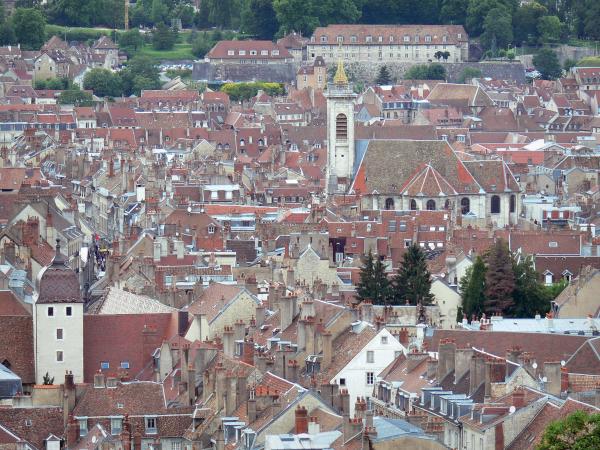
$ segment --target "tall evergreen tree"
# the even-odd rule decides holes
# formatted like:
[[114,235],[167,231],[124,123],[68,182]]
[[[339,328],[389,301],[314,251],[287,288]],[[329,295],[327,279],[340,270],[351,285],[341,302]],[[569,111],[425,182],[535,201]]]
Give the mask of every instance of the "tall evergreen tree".
[[377,77],[375,81],[376,84],[381,86],[384,85],[388,85],[392,83],[391,75],[387,66],[385,65],[384,65],[380,67]]
[[375,304],[387,304],[389,297],[389,288],[390,284],[385,271],[385,266],[379,258],[373,256],[371,250],[364,259],[360,274],[360,280],[357,286],[357,291],[358,297],[362,300],[370,299]]
[[407,250],[403,257],[403,261],[393,281],[392,300],[393,304],[403,304],[407,303],[414,305],[420,303],[424,305],[430,304],[433,299],[433,296],[430,291],[431,285],[431,279],[424,252],[416,244],[412,244]]
[[473,265],[468,269],[466,274],[460,281],[460,290],[462,297],[462,306],[463,312],[469,320],[474,315],[479,318],[484,311],[485,298],[485,290],[486,268],[483,259],[479,256],[477,256]]
[[490,249],[487,256],[486,288],[485,291],[486,295],[485,308],[486,313],[491,314],[502,314],[509,313],[514,306],[513,292],[515,287],[515,279],[512,260],[507,243],[500,238]]
[[553,298],[550,292],[539,280],[538,274],[534,268],[532,258],[530,257],[525,257],[518,261],[513,261],[513,270],[515,278],[515,288],[513,294],[515,304],[508,313],[512,316],[522,318],[533,317],[537,314],[544,314],[550,310],[550,302]]

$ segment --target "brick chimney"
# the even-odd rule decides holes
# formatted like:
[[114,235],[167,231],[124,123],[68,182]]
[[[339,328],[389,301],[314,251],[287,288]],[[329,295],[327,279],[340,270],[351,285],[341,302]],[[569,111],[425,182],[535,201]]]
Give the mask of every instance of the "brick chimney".
[[490,358],[486,360],[485,373],[485,398],[489,399],[492,397],[492,393],[491,388],[493,383],[500,383],[505,381],[506,371],[506,362],[503,360],[495,358]]
[[137,430],[134,434],[133,439],[133,446],[134,450],[141,450],[141,441],[142,437],[140,432],[138,431]]
[[29,217],[23,227],[22,239],[24,244],[27,246],[33,246],[38,244],[39,236],[39,219],[36,217]]
[[299,366],[297,360],[293,359],[289,359],[291,360],[288,360],[288,365],[286,373],[286,377],[290,382],[297,383],[298,381]]
[[567,392],[569,389],[569,382],[568,369],[565,367],[561,367],[561,392]]
[[237,378],[232,372],[228,372],[226,379],[227,390],[226,395],[226,406],[225,413],[228,417],[236,410],[237,404]]
[[341,411],[342,415],[347,416],[351,415],[350,414],[350,397],[349,393],[347,389],[340,389],[339,393],[341,402]]
[[234,324],[234,340],[236,341],[240,341],[244,340],[246,333],[246,326],[243,320],[237,320]]
[[72,415],[70,415],[68,421],[66,433],[67,447],[69,449],[75,448],[78,441],[80,432],[78,420],[77,422]]
[[218,362],[215,368],[216,376],[215,388],[216,402],[216,410],[219,411],[225,407],[224,400],[226,389],[225,381],[226,374],[226,370],[223,366],[221,362]]
[[408,329],[403,327],[400,331],[398,339],[401,344],[406,348],[408,348],[409,340],[409,334]]
[[189,364],[187,368],[187,390],[188,404],[192,406],[195,402],[196,396],[196,371],[193,364]]
[[348,442],[352,438],[360,433],[363,429],[363,421],[361,418],[357,418],[343,417],[343,437],[344,443]]
[[75,407],[76,401],[76,387],[74,381],[74,377],[71,371],[66,371],[65,378],[63,388],[63,412],[64,414],[63,418],[65,425],[69,423],[69,417],[72,413]]
[[298,406],[295,411],[295,434],[299,434],[308,433],[308,412],[306,408],[302,406]]
[[248,389],[249,393],[249,397],[247,401],[247,408],[248,422],[251,423],[255,421],[257,416],[256,394],[254,386],[253,386]]
[[255,349],[254,346],[254,342],[252,338],[249,338],[244,340],[242,357],[242,361],[245,363],[249,365],[254,365],[254,353]]
[[114,162],[112,158],[112,156],[109,162],[109,172],[108,177],[112,178],[115,175],[114,170]]
[[122,449],[125,450],[131,450],[131,435],[130,431],[126,428],[125,427],[121,434]]

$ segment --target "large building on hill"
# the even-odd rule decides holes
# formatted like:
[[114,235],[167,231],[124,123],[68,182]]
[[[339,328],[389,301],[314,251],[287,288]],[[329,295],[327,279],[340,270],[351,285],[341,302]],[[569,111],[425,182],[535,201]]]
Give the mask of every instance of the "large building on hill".
[[364,63],[391,62],[422,63],[431,61],[450,62],[454,63],[467,61],[469,48],[468,43],[468,36],[462,25],[331,25],[316,28],[307,46],[307,57],[310,62],[320,56],[330,63],[342,58],[346,62],[360,62]]

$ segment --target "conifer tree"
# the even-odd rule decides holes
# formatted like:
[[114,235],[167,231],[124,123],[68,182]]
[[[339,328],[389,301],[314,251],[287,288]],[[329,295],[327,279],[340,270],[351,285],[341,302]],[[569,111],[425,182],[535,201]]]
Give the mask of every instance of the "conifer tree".
[[515,287],[515,278],[513,268],[513,263],[507,243],[500,238],[490,249],[487,258],[486,287],[485,291],[486,295],[485,308],[486,313],[492,315],[509,313],[514,306],[513,294]]
[[433,296],[430,291],[431,285],[431,279],[424,252],[416,244],[412,244],[407,250],[403,257],[403,261],[393,281],[392,303],[397,304],[403,304],[408,303],[412,305],[416,305],[420,303],[424,305],[430,304],[433,299]]
[[360,280],[357,286],[357,297],[361,300],[371,299],[371,296],[373,289],[374,259],[371,251],[363,258],[363,263],[360,272]]
[[364,259],[360,274],[360,280],[357,286],[357,291],[358,297],[362,300],[370,299],[375,304],[387,304],[389,297],[389,281],[385,272],[385,266],[379,258],[373,256],[370,250],[368,254]]
[[380,67],[375,83],[378,85],[387,85],[391,84],[392,81],[390,72],[386,65],[384,65]]
[[473,265],[468,269],[466,274],[460,281],[460,290],[462,297],[462,310],[469,320],[473,314],[477,317],[480,317],[484,310],[485,298],[485,288],[486,268],[483,259],[479,256],[477,256]]

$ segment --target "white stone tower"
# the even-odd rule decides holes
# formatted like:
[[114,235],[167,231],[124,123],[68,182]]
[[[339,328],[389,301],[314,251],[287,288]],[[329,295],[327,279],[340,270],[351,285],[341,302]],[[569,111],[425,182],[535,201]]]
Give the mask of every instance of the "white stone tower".
[[357,96],[353,91],[352,86],[349,82],[340,58],[333,83],[329,83],[325,94],[327,101],[328,156],[326,178],[327,178],[326,191],[328,195],[340,192],[346,192],[352,181],[355,158],[354,123],[354,102]]
[[48,373],[49,377],[54,379],[54,383],[59,383],[63,380],[66,371],[71,371],[77,384],[84,382],[83,363],[83,316],[84,308],[77,274],[67,266],[63,256],[60,252],[60,243],[57,239],[56,250],[56,255],[51,265],[44,269],[41,275],[39,285],[39,294],[34,307],[34,321],[35,363],[36,383],[43,384],[44,375]]

